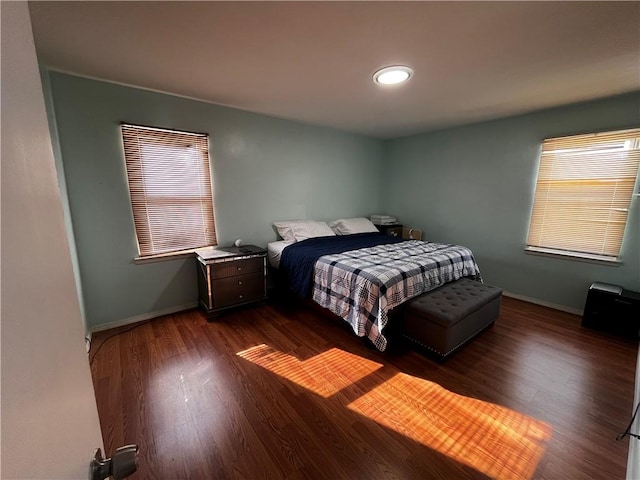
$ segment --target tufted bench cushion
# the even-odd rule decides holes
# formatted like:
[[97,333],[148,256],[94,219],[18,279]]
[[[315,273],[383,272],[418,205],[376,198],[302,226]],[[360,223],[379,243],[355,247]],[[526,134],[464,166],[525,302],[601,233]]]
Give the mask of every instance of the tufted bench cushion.
[[408,302],[403,323],[403,336],[442,357],[446,357],[497,319],[501,301],[502,289],[484,284],[478,281],[463,278],[454,282],[448,283],[434,290],[425,293]]

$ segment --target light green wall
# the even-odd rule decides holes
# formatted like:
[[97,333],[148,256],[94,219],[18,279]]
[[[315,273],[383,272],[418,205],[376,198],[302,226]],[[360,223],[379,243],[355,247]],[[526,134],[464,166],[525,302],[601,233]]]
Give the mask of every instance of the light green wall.
[[422,229],[427,240],[464,244],[474,251],[486,282],[500,286],[508,292],[575,309],[582,309],[588,287],[594,280],[617,284],[640,291],[640,199],[633,200],[622,255],[624,264],[616,267],[524,254],[524,248],[532,202],[541,140],[548,137],[636,126],[640,125],[640,97],[638,93],[389,141],[383,141],[259,115],[187,99],[56,73],[48,72],[48,107],[58,135],[76,246],[87,324],[92,328],[194,303],[197,298],[195,262],[191,259],[136,265],[131,261],[137,254],[119,127],[121,121],[209,133],[214,177],[214,196],[219,243],[230,244],[237,238],[263,246],[276,238],[271,226],[274,220],[301,218],[329,219],[383,213],[396,215],[404,224]]
[[74,277],[79,303],[81,313],[86,330],[89,330],[86,320],[86,314],[84,308],[84,298],[82,292],[82,285],[76,245],[69,205],[68,194],[64,172],[64,166],[61,152],[57,127],[57,123],[55,119],[55,110],[51,88],[49,72],[46,68],[40,68],[40,73],[46,107],[49,130],[51,135],[53,152],[64,217],[64,221],[68,239]]
[[536,179],[540,145],[543,138],[640,126],[640,93],[635,93],[592,102],[542,111],[530,114],[389,141],[385,144],[386,182],[384,202],[386,211],[397,216],[405,224],[422,229],[426,240],[464,244],[474,251],[486,282],[499,286],[512,293],[576,309],[583,309],[588,286],[595,281],[617,284],[640,292],[640,198],[633,199],[622,251],[623,265],[615,267],[525,254],[524,250]]
[[231,244],[237,238],[263,246],[277,238],[271,224],[277,220],[300,218],[331,220],[339,217],[369,215],[380,210],[379,187],[381,180],[383,145],[382,141],[329,129],[310,126],[186,99],[58,73],[49,72],[50,85],[57,127],[82,282],[86,318],[89,328],[130,319],[196,302],[197,298],[195,261],[191,259],[136,265],[131,260],[138,254],[128,193],[119,124],[124,122],[209,133],[214,180],[214,198],[219,244]]

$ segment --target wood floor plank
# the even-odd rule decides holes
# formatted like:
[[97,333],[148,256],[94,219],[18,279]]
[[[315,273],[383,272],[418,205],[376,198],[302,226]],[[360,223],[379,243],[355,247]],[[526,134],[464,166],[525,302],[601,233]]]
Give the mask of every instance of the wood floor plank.
[[582,328],[577,316],[504,297],[499,321],[442,364],[402,344],[393,344],[388,352],[379,352],[351,333],[348,326],[322,313],[294,303],[270,303],[230,312],[210,324],[199,310],[176,313],[143,324],[94,335],[93,359],[91,368],[106,452],[111,453],[126,442],[140,444],[140,469],[132,478],[301,479],[517,479],[624,479],[629,439],[616,442],[616,435],[626,427],[631,415],[637,348],[637,343]]

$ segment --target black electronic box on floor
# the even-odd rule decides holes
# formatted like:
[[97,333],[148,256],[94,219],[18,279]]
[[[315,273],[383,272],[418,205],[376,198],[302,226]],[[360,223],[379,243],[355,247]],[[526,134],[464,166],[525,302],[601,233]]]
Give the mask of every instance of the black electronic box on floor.
[[582,321],[583,326],[603,331],[635,340],[640,339],[640,293],[626,290],[619,286],[602,283],[593,283],[589,288]]

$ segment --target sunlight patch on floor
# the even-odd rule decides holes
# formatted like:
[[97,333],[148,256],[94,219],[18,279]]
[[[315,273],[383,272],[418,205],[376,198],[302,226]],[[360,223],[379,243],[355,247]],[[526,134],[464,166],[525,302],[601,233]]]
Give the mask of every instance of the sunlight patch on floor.
[[[532,477],[552,435],[552,428],[547,424],[505,407],[450,392],[436,383],[400,372],[386,365],[383,372],[376,373],[384,365],[338,349],[333,348],[306,360],[302,360],[274,349],[265,343],[237,353],[237,355],[323,397],[328,398],[371,375],[368,382],[377,385],[345,406],[350,410],[488,476],[500,480],[528,480]],[[358,389],[364,388],[361,381]]]
[[549,425],[504,407],[453,393],[435,383],[402,373],[396,375],[351,403],[348,408],[445,455],[471,467],[495,479],[531,479],[552,435],[552,429]]
[[329,397],[346,387],[369,375],[382,367],[382,364],[374,362],[336,348],[332,348],[306,360],[300,360],[295,357],[276,350],[265,344],[262,344],[237,353],[238,356],[270,371],[325,398]]

